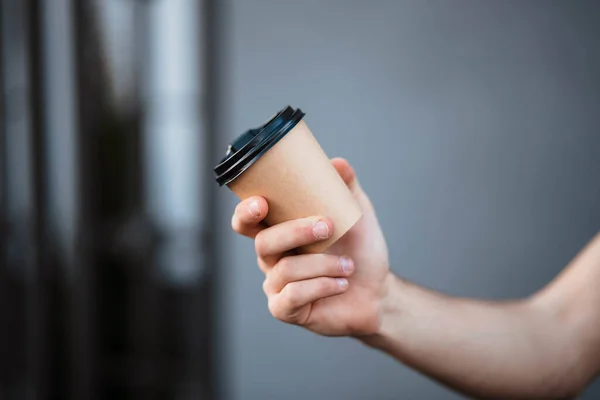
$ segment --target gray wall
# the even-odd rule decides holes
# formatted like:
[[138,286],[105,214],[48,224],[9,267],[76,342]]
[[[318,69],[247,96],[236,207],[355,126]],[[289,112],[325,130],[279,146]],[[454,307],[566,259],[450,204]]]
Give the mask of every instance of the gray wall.
[[[548,283],[600,227],[600,8],[597,2],[501,1],[333,1],[231,0],[227,9],[229,51],[225,55],[226,106],[231,107],[223,144],[242,131],[263,121],[287,103],[307,111],[307,121],[329,155],[348,157],[377,208],[390,247],[393,270],[405,278],[451,294],[498,299],[526,295]],[[225,253],[223,290],[226,391],[231,399],[457,399],[455,394],[386,357],[351,340],[322,338],[275,320],[268,313],[251,241],[224,231],[226,241],[235,251]],[[224,189],[223,225],[227,225],[236,199]],[[587,391],[584,399],[600,398],[600,384]]]

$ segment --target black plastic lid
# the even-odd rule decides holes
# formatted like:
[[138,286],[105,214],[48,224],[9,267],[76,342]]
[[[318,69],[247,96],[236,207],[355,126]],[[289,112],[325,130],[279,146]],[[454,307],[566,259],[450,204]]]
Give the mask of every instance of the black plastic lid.
[[240,175],[247,169],[291,130],[306,115],[299,109],[295,109],[288,105],[262,126],[254,129],[249,130],[237,138],[229,145],[225,156],[221,161],[214,169],[217,176],[216,181],[221,186],[228,184]]

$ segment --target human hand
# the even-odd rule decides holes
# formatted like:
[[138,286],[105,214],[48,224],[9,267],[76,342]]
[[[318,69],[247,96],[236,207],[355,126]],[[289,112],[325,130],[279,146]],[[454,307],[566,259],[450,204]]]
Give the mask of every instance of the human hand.
[[381,305],[386,294],[389,275],[389,264],[386,244],[371,202],[360,186],[353,169],[347,161],[338,158],[331,161],[334,166],[355,197],[363,211],[363,216],[351,230],[323,254],[295,254],[294,249],[328,238],[333,231],[333,222],[325,216],[316,216],[289,221],[268,227],[262,221],[268,213],[268,202],[262,197],[250,197],[237,205],[232,220],[232,227],[237,233],[254,238],[259,267],[266,274],[263,289],[268,298],[269,309],[273,316],[285,322],[302,326],[318,334],[329,336],[363,336],[377,333],[381,320]]

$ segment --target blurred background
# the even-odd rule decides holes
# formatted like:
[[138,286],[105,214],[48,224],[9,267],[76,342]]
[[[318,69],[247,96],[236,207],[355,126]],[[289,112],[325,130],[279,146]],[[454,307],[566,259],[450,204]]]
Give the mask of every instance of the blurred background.
[[[546,285],[600,228],[600,3],[596,1],[520,1],[180,0],[0,0],[0,399],[444,399],[462,398],[386,357],[349,339],[325,339],[273,319],[268,313],[251,241],[234,235],[228,227],[236,198],[214,182],[212,169],[233,137],[263,122],[288,103],[307,112],[306,120],[330,156],[344,156],[352,163],[378,211],[389,244],[394,271],[405,278],[449,294],[495,299],[524,296]],[[581,398],[600,399],[600,384],[594,384]]]

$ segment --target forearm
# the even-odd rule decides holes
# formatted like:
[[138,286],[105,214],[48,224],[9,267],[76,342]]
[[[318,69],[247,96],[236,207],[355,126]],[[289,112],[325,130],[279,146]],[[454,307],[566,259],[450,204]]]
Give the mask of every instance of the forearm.
[[557,326],[554,313],[546,312],[538,302],[530,300],[497,303],[453,298],[436,293],[390,276],[387,295],[382,312],[381,332],[365,342],[386,352],[408,365],[455,389],[472,396],[487,398],[537,398],[566,398],[573,395],[578,388],[583,377],[579,376],[580,355],[577,346],[569,336],[568,327]]

